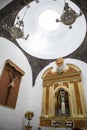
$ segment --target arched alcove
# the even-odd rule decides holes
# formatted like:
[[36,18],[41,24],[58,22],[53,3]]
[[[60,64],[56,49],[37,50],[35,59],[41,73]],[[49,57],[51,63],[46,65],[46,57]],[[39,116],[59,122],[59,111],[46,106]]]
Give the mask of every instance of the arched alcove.
[[[86,116],[86,107],[84,95],[83,90],[82,82],[81,71],[79,67],[73,64],[69,64],[69,63],[65,65],[67,65],[69,69],[66,70],[68,71],[64,71],[61,73],[52,73],[52,67],[49,68],[43,73],[42,78],[43,82],[42,95],[42,109],[40,119],[40,125],[43,126],[51,126],[51,124],[53,120],[59,122],[58,127],[62,127],[60,126],[66,127],[66,122],[69,121],[75,123],[76,119],[84,119]],[[60,105],[57,104],[60,102]]]
[[55,115],[56,117],[61,116],[65,116],[63,115],[67,116],[70,116],[70,101],[71,103],[70,98],[69,94],[70,95],[69,93],[71,92],[67,89],[69,88],[65,89],[65,86],[61,86],[61,87],[56,88],[56,90],[54,90],[54,96],[55,100],[54,98],[55,102],[55,105],[54,103],[55,107]]

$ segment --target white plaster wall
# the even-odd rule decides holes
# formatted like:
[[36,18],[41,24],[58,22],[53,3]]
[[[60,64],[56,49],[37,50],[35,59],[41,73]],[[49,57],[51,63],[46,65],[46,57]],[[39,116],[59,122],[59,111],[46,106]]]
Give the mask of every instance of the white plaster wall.
[[[31,68],[26,58],[20,49],[15,45],[6,39],[2,38],[0,38],[0,74],[1,74],[4,64],[7,59],[10,59],[15,63],[22,69],[25,71],[25,74],[22,78],[19,91],[16,107],[15,109],[11,109],[0,105],[0,130],[23,130],[23,126],[25,122],[26,125],[26,121],[24,117],[24,113],[28,110],[33,110],[34,112],[34,117],[31,122],[32,127],[33,125],[33,130],[37,130],[37,127],[39,127],[39,118],[41,113],[42,97],[42,81],[41,77],[45,70],[50,67],[55,63],[53,62],[48,65],[41,71],[37,77],[36,82],[34,87],[32,87],[32,77]],[[71,63],[77,65],[82,71],[83,88],[85,96],[86,102],[87,104],[87,96],[86,91],[87,93],[87,64],[79,60],[67,58],[66,60],[65,58],[65,63]],[[44,127],[41,129],[49,129]]]
[[19,91],[18,95],[17,104],[16,102],[16,107],[17,108],[13,109],[0,105],[0,130],[22,130],[23,126],[24,113],[28,110],[30,109],[30,94],[32,86],[32,77],[31,68],[25,56],[19,48],[11,42],[6,39],[0,37],[0,76],[2,71],[2,70],[4,66],[5,61],[8,59],[12,60],[15,64],[19,66],[25,73],[25,74],[22,78]]

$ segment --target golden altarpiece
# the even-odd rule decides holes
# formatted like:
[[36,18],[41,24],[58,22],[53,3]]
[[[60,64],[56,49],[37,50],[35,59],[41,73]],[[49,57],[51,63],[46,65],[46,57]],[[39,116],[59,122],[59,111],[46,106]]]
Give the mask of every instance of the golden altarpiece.
[[81,70],[76,65],[72,64],[65,64],[68,66],[68,70],[66,70],[61,73],[51,73],[52,67],[47,69],[43,74],[42,77],[43,81],[42,96],[42,107],[40,119],[40,124],[41,126],[45,126],[50,127],[52,124],[52,122],[56,123],[56,126],[59,127],[66,127],[72,124],[74,125],[71,127],[86,128],[87,128],[87,116],[85,99],[83,89],[82,83]]

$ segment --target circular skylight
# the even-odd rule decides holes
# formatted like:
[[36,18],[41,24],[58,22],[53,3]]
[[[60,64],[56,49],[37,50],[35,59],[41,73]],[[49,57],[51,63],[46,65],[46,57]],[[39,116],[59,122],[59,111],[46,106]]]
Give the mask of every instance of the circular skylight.
[[47,10],[43,11],[40,15],[38,21],[39,19],[39,26],[44,30],[49,32],[54,30],[58,28],[59,24],[56,22],[56,18],[59,18],[58,12],[53,10]]
[[[63,0],[53,1],[55,0],[39,0],[39,4],[34,1],[29,4],[30,6],[27,11],[25,6],[20,12],[19,12],[17,17],[19,16],[20,20],[23,18],[24,24],[24,34],[25,38],[29,33],[29,38],[26,40],[22,38],[16,40],[21,48],[29,54],[35,57],[43,59],[55,59],[59,57],[64,57],[70,54],[76,50],[82,43],[85,37],[86,33],[86,22],[84,14],[80,15],[82,16],[77,17],[76,21],[72,24],[72,28],[70,29],[68,25],[65,25],[62,21],[60,22],[56,22],[56,18],[60,20],[63,13],[64,4],[65,4]],[[80,13],[80,8],[71,1],[67,0],[68,3],[71,8],[75,11],[77,15]],[[16,18],[15,23],[17,22],[17,18]],[[70,16],[69,16],[70,18],[72,17]],[[25,12],[25,10],[26,12],[26,15]],[[25,16],[23,15],[25,14]],[[67,21],[67,18],[66,19]]]

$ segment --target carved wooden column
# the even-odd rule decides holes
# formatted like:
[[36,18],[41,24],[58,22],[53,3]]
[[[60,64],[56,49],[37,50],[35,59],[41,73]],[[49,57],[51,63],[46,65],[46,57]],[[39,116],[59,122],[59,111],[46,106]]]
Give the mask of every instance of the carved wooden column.
[[71,112],[70,112],[73,117],[77,115],[77,111],[76,98],[74,88],[74,84],[72,80],[69,82],[69,89],[71,93],[71,100],[70,104]]
[[42,108],[41,117],[45,116],[46,110],[45,108],[46,104],[45,102],[47,101],[45,101],[46,97],[46,90],[45,83],[42,89],[43,90],[42,93]]
[[78,82],[79,81],[74,81],[74,86],[76,98],[77,108],[77,114],[83,114],[81,102],[79,89]]

